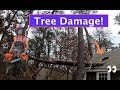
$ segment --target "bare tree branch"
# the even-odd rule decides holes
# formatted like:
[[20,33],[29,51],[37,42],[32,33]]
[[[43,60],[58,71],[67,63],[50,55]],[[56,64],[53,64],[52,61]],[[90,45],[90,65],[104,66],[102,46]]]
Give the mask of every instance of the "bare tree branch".
[[70,66],[66,69],[68,69],[67,74],[67,81],[69,78],[69,72]]
[[1,42],[2,41],[7,32],[7,29],[10,27],[11,23],[13,20],[18,11],[19,10],[16,10],[13,16],[9,22],[8,21],[8,25],[9,26],[5,27],[5,32],[4,30],[3,34],[1,38]]
[[53,70],[53,66],[54,66],[53,64],[51,70],[49,74],[46,78],[47,81],[48,79],[48,78],[51,74]]
[[70,67],[71,66],[67,67],[67,70],[65,70],[61,78],[62,81],[63,78],[65,73],[67,72],[67,81],[68,79],[68,75]]
[[32,79],[35,80],[36,80],[36,77],[38,73],[42,70],[43,67],[44,69],[44,63],[43,65],[37,72],[32,75]]

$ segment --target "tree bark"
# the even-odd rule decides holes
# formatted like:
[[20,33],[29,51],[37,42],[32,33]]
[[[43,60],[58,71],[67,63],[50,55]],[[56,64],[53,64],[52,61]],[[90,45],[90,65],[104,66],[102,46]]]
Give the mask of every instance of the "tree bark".
[[88,45],[88,50],[90,54],[91,58],[92,58],[93,55],[92,50],[92,49],[90,41],[90,37],[86,27],[84,28],[86,33]]
[[84,68],[84,42],[83,33],[83,29],[84,28],[80,27],[78,29],[78,50],[77,63],[77,70],[75,74],[75,78],[73,79],[78,80],[83,80]]
[[51,51],[50,47],[50,43],[48,39],[48,45],[47,43],[48,51],[48,61],[50,57],[50,49]]

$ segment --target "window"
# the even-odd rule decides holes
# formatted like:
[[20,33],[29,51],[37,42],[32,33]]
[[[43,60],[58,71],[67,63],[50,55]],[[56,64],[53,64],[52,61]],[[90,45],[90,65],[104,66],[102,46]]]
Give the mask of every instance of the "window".
[[110,80],[110,73],[106,72],[97,72],[96,75],[97,73],[96,78],[98,80]]

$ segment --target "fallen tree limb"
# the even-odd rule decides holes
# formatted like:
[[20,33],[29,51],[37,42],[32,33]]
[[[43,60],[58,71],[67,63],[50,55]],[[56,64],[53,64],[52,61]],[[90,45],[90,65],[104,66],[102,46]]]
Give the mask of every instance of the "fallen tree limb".
[[[39,59],[37,59],[33,57],[29,56],[29,59],[36,60],[34,61],[42,62],[48,64],[53,64],[64,65],[73,66],[77,66],[77,62],[75,61],[69,61],[55,60],[51,61]],[[99,66],[101,66],[105,64],[103,63],[85,63],[85,67],[90,67],[92,64],[92,67]]]
[[76,66],[76,62],[74,61],[65,61],[57,60],[51,61],[45,60],[37,59],[33,57],[29,56],[29,59],[36,60],[34,61],[42,62],[48,64],[54,64],[63,65]]

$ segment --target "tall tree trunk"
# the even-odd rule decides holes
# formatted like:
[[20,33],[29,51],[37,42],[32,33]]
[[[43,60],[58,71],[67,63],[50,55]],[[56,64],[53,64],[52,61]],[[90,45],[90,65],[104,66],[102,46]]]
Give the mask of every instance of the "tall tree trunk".
[[68,43],[69,39],[70,33],[70,28],[68,26],[67,31],[68,31],[67,35],[67,39],[68,41],[66,41],[66,45],[67,49],[66,47],[67,51],[66,49],[67,54],[66,57],[67,57],[66,62],[69,58],[69,47],[68,49],[69,42]]
[[84,68],[84,42],[83,33],[83,29],[84,28],[80,27],[78,29],[78,50],[77,63],[77,70],[75,74],[75,78],[73,79],[78,80],[83,80]]
[[57,42],[58,38],[57,40],[58,35],[58,31],[56,31],[56,38],[55,36],[56,40],[55,38],[55,44],[56,42],[54,51],[55,53],[55,59],[57,59],[57,55],[58,57],[57,52],[57,47],[58,43]]
[[70,28],[68,26],[67,30],[68,28],[68,35],[70,35]]
[[51,51],[50,47],[50,43],[49,40],[47,45],[48,49],[48,61],[50,57],[50,49]]
[[86,27],[84,28],[86,33],[88,45],[88,50],[90,53],[91,59],[93,55],[92,50],[91,44],[90,41],[90,37]]
[[60,45],[60,49],[59,60],[62,60],[62,47]]

